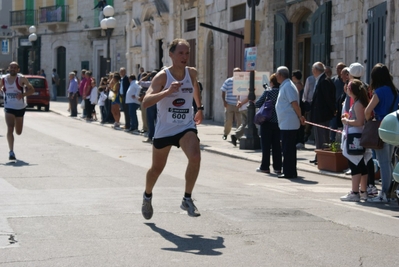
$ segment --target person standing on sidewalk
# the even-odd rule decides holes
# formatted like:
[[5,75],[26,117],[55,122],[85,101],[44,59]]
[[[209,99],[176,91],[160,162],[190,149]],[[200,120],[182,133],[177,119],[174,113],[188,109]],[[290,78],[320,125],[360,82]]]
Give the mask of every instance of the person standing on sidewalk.
[[[81,98],[80,102],[81,101],[84,101],[84,97],[83,96],[84,92],[84,88],[85,88],[87,82],[86,75],[85,75],[87,70],[86,69],[82,69],[81,72],[81,80],[79,84],[79,94]],[[86,118],[86,109],[83,109],[81,118]]]
[[237,104],[236,104],[239,110],[241,117],[241,124],[236,130],[234,135],[231,135],[231,140],[233,145],[236,146],[237,144],[237,140],[240,140],[242,136],[243,136],[245,132],[245,128],[247,125],[247,110],[248,96],[246,95],[240,95],[236,98],[238,98]]
[[[261,144],[262,154],[262,158],[260,167],[256,169],[257,172],[270,173],[270,148],[272,148],[273,167],[275,174],[281,174],[282,164],[280,137],[281,136],[276,110],[274,106],[274,108],[271,119],[268,121],[266,121],[260,125]],[[278,98],[279,92],[280,83],[277,81],[276,74],[272,74],[269,79],[271,88],[266,88],[262,95],[255,104],[255,107],[259,108],[263,105],[266,100],[272,100],[275,106]]]
[[[11,62],[9,66],[9,74],[5,75],[0,81],[0,87],[3,92],[4,96],[4,105],[5,119],[7,127],[7,139],[9,147],[9,160],[17,160],[14,152],[14,128],[17,135],[21,135],[23,128],[23,122],[26,106],[25,97],[31,95],[35,92],[34,88],[26,78],[22,75],[18,74],[20,69],[17,62]],[[24,92],[24,87],[26,88],[26,92]]]
[[126,99],[125,101],[128,106],[129,113],[130,117],[130,127],[131,128],[124,130],[128,132],[132,132],[135,134],[140,134],[140,132],[138,129],[139,126],[137,114],[137,110],[140,106],[139,96],[141,88],[140,87],[137,82],[135,74],[134,76],[132,73],[129,77],[130,86],[126,94]]
[[119,71],[121,78],[120,88],[121,108],[124,114],[125,120],[125,124],[124,128],[127,130],[131,128],[130,125],[129,107],[130,106],[126,104],[126,95],[130,85],[129,79],[127,75],[126,74],[126,70],[123,66]]
[[[315,62],[312,67],[312,72],[316,80],[311,108],[311,122],[318,124],[325,127],[328,127],[331,119],[335,116],[336,107],[335,94],[335,87],[330,78],[326,75],[325,70],[324,64],[320,62]],[[325,143],[329,143],[329,130],[325,128],[319,127],[314,128],[315,141],[316,149],[322,149]],[[315,156],[315,160],[309,161],[311,163],[317,164],[317,156]]]
[[[143,100],[143,106],[146,108],[156,104],[159,111],[153,142],[153,151],[152,164],[146,175],[146,182],[145,191],[143,197],[142,214],[145,219],[151,219],[153,214],[152,199],[152,193],[154,186],[165,166],[172,146],[181,147],[188,159],[188,163],[185,175],[185,193],[180,207],[188,212],[189,216],[196,217],[201,216],[193,202],[191,196],[199,173],[201,157],[199,142],[196,125],[201,123],[203,119],[203,108],[200,97],[200,91],[197,80],[197,69],[187,66],[190,55],[190,44],[184,39],[174,39],[169,46],[169,55],[172,61],[172,65],[159,72],[154,78]],[[194,117],[192,105],[193,97],[198,107],[198,111]]]
[[[222,98],[225,109],[225,116],[224,129],[223,140],[227,140],[227,136],[230,132],[235,118],[236,122],[236,126],[239,127],[241,124],[241,116],[239,110],[237,106],[237,100],[236,96],[233,95],[233,77],[228,77],[230,78],[226,79],[222,86],[220,90],[222,91]],[[234,68],[233,72],[239,72],[242,70],[238,67]]]
[[277,98],[276,109],[279,127],[281,132],[283,163],[283,173],[278,175],[278,178],[297,178],[297,167],[296,169],[297,159],[296,140],[297,132],[301,124],[304,125],[306,119],[302,116],[299,104],[299,94],[293,82],[289,78],[289,69],[283,65],[277,68],[276,76],[277,80],[280,85],[280,90]]
[[53,69],[52,78],[52,101],[56,101],[57,99],[57,90],[59,85],[60,79],[58,73],[57,73],[55,68]]
[[71,117],[77,117],[77,113],[78,93],[78,83],[74,72],[70,72],[69,75],[69,83],[68,92],[69,96],[70,114]]

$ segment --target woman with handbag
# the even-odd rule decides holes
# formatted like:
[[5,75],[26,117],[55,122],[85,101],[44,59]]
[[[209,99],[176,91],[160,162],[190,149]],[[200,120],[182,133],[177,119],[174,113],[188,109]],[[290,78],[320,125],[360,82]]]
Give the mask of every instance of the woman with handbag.
[[[262,156],[262,158],[260,167],[256,169],[257,172],[270,173],[270,148],[272,148],[273,168],[275,173],[281,174],[282,164],[282,155],[280,143],[280,130],[278,124],[277,115],[274,107],[271,119],[268,121],[263,122],[260,126]],[[270,77],[270,85],[271,89],[267,88],[262,95],[254,105],[258,108],[262,106],[266,100],[271,100],[275,106],[277,99],[280,85],[277,81],[276,75],[272,74]]]
[[[365,110],[365,116],[366,120],[372,119],[373,112],[376,120],[380,122],[388,114],[398,109],[398,100],[399,102],[398,92],[393,83],[392,77],[387,67],[381,63],[377,63],[373,68],[371,72],[371,81],[370,86],[373,93],[371,100]],[[382,149],[375,149],[376,156],[380,166],[380,172],[382,183],[382,189],[376,197],[367,199],[369,202],[386,203],[388,200],[386,195],[388,192],[392,177],[392,171],[393,169],[391,161],[394,149],[394,146],[386,143],[383,143]],[[378,138],[378,134],[375,137],[376,140]]]
[[[360,146],[360,137],[362,133],[364,125],[365,117],[364,111],[369,101],[366,90],[364,89],[363,84],[360,80],[354,79],[347,85],[347,93],[354,101],[353,105],[350,108],[348,113],[344,113],[341,119],[343,126],[342,143],[341,143],[344,156],[348,159],[349,166],[351,171],[352,179],[352,190],[346,195],[339,198],[343,201],[359,202],[361,200],[367,200],[368,195],[367,192],[367,181],[368,173],[367,164],[372,157],[371,150],[369,149],[365,149]],[[359,190],[359,185],[360,187],[360,193]]]

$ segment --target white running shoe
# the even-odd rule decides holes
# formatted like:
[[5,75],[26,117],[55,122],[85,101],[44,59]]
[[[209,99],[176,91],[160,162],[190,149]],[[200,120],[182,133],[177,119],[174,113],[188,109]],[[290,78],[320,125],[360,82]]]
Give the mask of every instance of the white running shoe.
[[380,192],[376,197],[369,198],[368,197],[367,202],[382,203],[387,203],[388,201],[388,200],[385,193],[381,191]]
[[347,195],[340,197],[341,202],[342,201],[357,202],[361,201],[360,200],[360,194],[358,193],[359,194],[354,194],[353,191],[350,191]]
[[367,193],[369,197],[374,197],[378,195],[378,190],[375,185],[368,185],[367,189]]

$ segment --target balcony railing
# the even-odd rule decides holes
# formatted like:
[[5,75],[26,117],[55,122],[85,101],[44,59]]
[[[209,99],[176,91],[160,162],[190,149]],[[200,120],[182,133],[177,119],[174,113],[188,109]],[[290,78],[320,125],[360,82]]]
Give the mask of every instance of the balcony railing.
[[302,1],[304,0],[286,0],[286,4],[292,4],[297,3]]
[[34,10],[20,10],[18,11],[10,11],[10,26],[20,26],[31,25],[35,25],[37,24],[36,11]]
[[41,7],[39,10],[39,23],[49,23],[68,22],[69,20],[69,6],[65,5],[63,6],[57,6]]

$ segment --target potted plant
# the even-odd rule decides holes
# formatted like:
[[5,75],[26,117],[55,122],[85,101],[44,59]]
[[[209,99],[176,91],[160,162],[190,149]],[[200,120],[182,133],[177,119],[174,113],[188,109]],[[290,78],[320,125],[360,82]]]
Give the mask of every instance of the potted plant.
[[323,149],[317,149],[315,150],[317,157],[317,164],[319,170],[322,170],[334,172],[342,172],[347,169],[348,169],[348,159],[343,156],[342,151],[340,147],[340,143],[336,142],[332,142],[327,148]]

